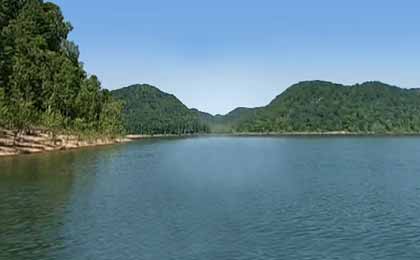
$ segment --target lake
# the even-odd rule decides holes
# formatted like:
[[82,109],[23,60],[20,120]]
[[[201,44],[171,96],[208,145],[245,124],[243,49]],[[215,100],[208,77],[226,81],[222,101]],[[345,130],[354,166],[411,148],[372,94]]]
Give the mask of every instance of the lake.
[[420,259],[420,137],[224,137],[188,138],[144,140],[121,145],[0,159],[0,259],[14,260],[39,259],[87,260],[118,259],[124,260],[139,259],[178,259],[182,260],[203,259],[221,260],[250,259]]

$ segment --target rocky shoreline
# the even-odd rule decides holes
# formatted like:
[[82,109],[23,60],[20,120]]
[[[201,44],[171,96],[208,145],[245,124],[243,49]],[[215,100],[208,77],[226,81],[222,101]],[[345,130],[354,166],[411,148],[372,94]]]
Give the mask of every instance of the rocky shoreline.
[[126,135],[125,137],[115,138],[82,138],[75,135],[58,135],[54,137],[49,132],[35,131],[30,134],[20,134],[16,136],[13,131],[2,129],[0,127],[0,157],[39,153],[64,150],[68,150],[82,148],[116,144],[121,143],[126,143],[132,141],[143,139],[158,138],[168,138],[184,136],[194,136],[192,135],[159,134],[151,135]]
[[27,154],[47,152],[54,151],[75,149],[85,147],[89,147],[106,145],[128,142],[132,140],[128,138],[96,138],[84,139],[74,135],[58,135],[54,137],[48,133],[36,132],[29,134],[20,134],[16,135],[12,131],[0,129],[0,157],[7,156],[12,156],[22,154]]

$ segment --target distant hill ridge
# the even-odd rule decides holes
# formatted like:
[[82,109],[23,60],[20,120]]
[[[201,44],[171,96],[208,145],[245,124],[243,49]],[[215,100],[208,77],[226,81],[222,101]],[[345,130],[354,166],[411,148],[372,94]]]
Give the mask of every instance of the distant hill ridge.
[[[194,109],[189,109],[180,101],[175,96],[162,92],[158,89],[149,85],[136,85],[112,92],[114,96],[128,102],[128,107],[124,110],[125,116],[130,121],[142,118],[143,122],[148,122],[150,118],[164,117],[168,120],[172,117],[188,118],[199,129],[207,131],[224,133],[235,132],[261,133],[314,132],[334,132],[339,131],[353,133],[420,133],[420,89],[404,89],[377,81],[373,81],[348,86],[325,81],[316,80],[300,82],[291,86],[265,106],[256,108],[239,107],[224,115],[213,115]],[[150,109],[149,104],[154,104],[154,109]]]
[[138,84],[122,88],[117,90],[111,91],[113,97],[123,102],[123,122],[127,131],[132,134],[186,134],[208,132],[208,127],[199,120],[196,114],[189,109],[177,98],[174,95],[166,93],[153,86],[146,84]]

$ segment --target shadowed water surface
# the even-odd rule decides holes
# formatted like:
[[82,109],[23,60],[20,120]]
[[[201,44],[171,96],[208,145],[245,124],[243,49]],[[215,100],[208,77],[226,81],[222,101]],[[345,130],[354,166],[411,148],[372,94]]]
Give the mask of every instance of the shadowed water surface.
[[0,259],[61,259],[65,260],[104,259],[183,259],[210,259],[215,260],[250,259],[420,259],[420,138],[410,137],[377,138],[366,137],[314,138],[220,137],[203,137],[199,138],[142,141],[121,145],[75,151],[0,159]]

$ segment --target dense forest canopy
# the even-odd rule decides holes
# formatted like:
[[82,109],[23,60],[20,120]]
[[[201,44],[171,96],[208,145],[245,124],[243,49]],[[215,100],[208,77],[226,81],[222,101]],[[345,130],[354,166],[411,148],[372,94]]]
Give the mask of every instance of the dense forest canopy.
[[233,132],[237,124],[253,115],[256,109],[252,108],[239,107],[233,110],[224,116],[219,114],[214,116],[208,113],[200,111],[196,109],[191,109],[198,117],[203,124],[207,125],[210,130],[210,132],[215,133],[228,133]]
[[101,84],[96,76],[88,76],[79,60],[79,51],[76,44],[68,40],[68,35],[72,29],[70,23],[66,22],[59,7],[52,3],[39,0],[1,0],[0,5],[0,127],[21,131],[27,131],[38,128],[44,128],[57,131],[70,130],[96,132],[106,134],[116,134],[122,130],[120,116],[121,104],[113,100],[108,90],[101,89]]
[[194,109],[189,109],[178,100],[175,96],[167,94],[150,85],[135,85],[112,92],[113,96],[125,103],[123,112],[124,124],[130,133],[152,134],[165,133],[174,133],[178,134],[203,132],[222,133],[258,133],[331,132],[366,133],[378,134],[385,133],[420,133],[420,91],[416,89],[404,89],[378,82],[368,82],[351,86],[347,86],[324,81],[306,81],[295,84],[278,96],[267,106],[255,108],[237,108],[225,115],[213,115]]
[[403,89],[378,82],[368,82],[351,86],[346,86],[323,81],[306,81],[293,85],[280,95],[275,98],[270,104],[265,107],[253,109],[251,113],[247,111],[240,121],[234,124],[232,131],[241,132],[322,132],[341,131],[357,133],[420,133],[420,91],[416,89]]
[[122,101],[123,105],[123,119],[124,125],[128,133],[135,134],[179,134],[208,133],[209,129],[206,124],[201,122],[196,114],[188,108],[174,96],[163,92],[153,86],[144,84],[145,85],[134,85],[124,88],[112,91],[112,95],[118,100]]

